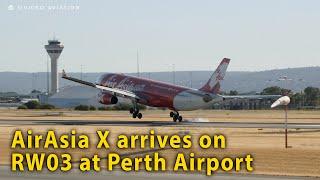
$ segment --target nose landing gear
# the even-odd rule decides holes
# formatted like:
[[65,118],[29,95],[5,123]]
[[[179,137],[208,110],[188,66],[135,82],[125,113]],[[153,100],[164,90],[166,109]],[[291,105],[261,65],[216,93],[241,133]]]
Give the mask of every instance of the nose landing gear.
[[177,120],[180,122],[182,122],[182,118],[183,120],[182,116],[180,116],[178,112],[170,112],[170,117],[172,117],[174,122],[177,122]]

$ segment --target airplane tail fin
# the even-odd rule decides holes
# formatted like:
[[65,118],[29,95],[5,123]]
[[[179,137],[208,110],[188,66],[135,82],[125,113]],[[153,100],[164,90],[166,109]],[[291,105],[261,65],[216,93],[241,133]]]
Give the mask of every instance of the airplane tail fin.
[[219,65],[210,78],[206,84],[201,88],[199,90],[210,93],[214,93],[215,94],[219,93],[220,89],[220,81],[222,81],[224,77],[228,66],[230,61],[230,59],[226,58],[224,58]]

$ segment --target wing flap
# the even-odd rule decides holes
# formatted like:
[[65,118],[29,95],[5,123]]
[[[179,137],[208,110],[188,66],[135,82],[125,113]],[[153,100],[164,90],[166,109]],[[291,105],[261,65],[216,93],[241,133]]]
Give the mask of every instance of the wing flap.
[[103,86],[97,85],[95,85],[96,88],[107,91],[114,93],[116,93],[118,95],[125,97],[129,97],[137,99],[139,99],[139,97],[135,94],[132,92],[119,89],[115,88],[111,88]]

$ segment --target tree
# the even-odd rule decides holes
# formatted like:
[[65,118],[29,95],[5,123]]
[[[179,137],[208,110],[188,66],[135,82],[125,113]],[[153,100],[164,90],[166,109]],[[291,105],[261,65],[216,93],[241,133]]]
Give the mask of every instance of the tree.
[[23,105],[21,105],[16,108],[18,109],[28,109],[27,106]]
[[270,86],[272,87],[268,87],[264,89],[263,90],[261,93],[263,95],[286,95],[290,96],[293,95],[292,91],[289,89],[281,88],[277,86]]
[[92,111],[96,110],[96,107],[94,106],[89,106],[89,110]]
[[41,93],[41,91],[37,90],[35,90],[35,89],[30,92],[32,93]]
[[50,104],[41,104],[39,107],[39,109],[55,109],[55,106]]
[[286,95],[291,97],[293,94],[293,93],[290,89],[286,89],[282,88],[281,91],[281,95]]
[[74,108],[75,110],[84,111],[88,111],[89,110],[89,106],[85,105],[79,105]]
[[34,101],[28,101],[28,102],[24,104],[28,109],[38,109],[40,105],[41,104],[37,101],[33,100]]
[[229,95],[238,95],[238,92],[235,90],[231,90],[229,93]]
[[299,107],[303,106],[303,104],[304,94],[302,93],[296,93],[291,96],[291,101],[290,105],[291,104],[295,107]]
[[282,92],[281,88],[277,86],[271,86],[273,87],[268,87],[264,89],[263,90],[261,93],[263,95],[280,95]]
[[97,108],[99,109],[97,110],[104,111],[110,109],[107,107],[101,106]]
[[318,99],[320,95],[320,91],[319,88],[313,87],[308,87],[304,89],[306,104],[309,106],[317,106]]

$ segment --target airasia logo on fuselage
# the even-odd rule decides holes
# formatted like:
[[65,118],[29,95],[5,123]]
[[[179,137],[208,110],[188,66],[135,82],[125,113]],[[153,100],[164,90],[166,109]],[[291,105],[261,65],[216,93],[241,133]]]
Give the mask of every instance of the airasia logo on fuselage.
[[117,79],[118,79],[117,75],[114,75],[112,76],[106,80],[106,81],[103,85],[107,87],[115,88],[124,90],[133,92],[142,91],[143,91],[146,85],[144,84],[138,84],[134,83],[132,79],[129,78],[131,77],[126,77],[122,80],[119,83]]

